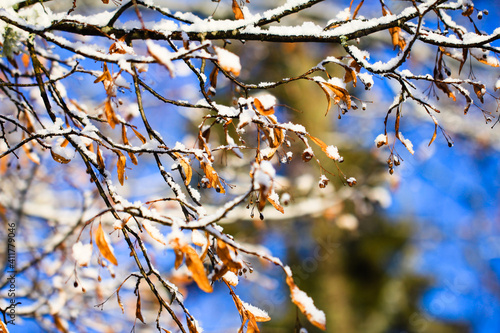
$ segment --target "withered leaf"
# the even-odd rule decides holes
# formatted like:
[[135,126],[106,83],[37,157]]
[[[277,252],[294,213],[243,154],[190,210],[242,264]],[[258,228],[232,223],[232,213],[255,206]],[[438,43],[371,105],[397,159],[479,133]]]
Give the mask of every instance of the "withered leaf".
[[51,149],[51,155],[53,159],[57,162],[62,164],[66,164],[70,162],[72,160],[67,158],[66,158],[56,153]]
[[119,155],[117,163],[117,167],[118,179],[121,185],[123,186],[125,177],[125,170],[126,162],[126,158],[122,153],[118,151],[118,155]]
[[428,145],[429,146],[431,145],[436,138],[437,134],[438,125],[436,123],[435,125],[435,129],[432,137]]
[[144,318],[143,318],[141,310],[141,305],[140,294],[139,290],[137,290],[137,294],[136,311],[136,318],[140,320],[141,322],[145,324]]
[[292,276],[287,276],[286,281],[290,289],[292,301],[307,318],[313,325],[323,330],[326,330],[326,318],[324,312],[318,309],[314,306],[313,301],[308,295],[297,287],[294,282]]
[[121,299],[119,295],[119,290],[120,292],[121,286],[124,284],[120,285],[118,289],[116,290],[117,300],[118,304],[122,311],[122,315],[124,312],[124,307],[122,301],[121,303]]
[[325,150],[327,147],[326,143],[325,143],[321,140],[320,139],[310,135],[308,135],[309,138],[323,150]]
[[482,103],[484,103],[484,97],[485,91],[486,93],[485,86],[482,84],[473,84],[473,88],[478,98],[481,102]]
[[184,172],[185,178],[185,185],[186,185],[190,184],[192,177],[193,172],[191,167],[188,161],[179,153],[175,152],[174,154],[178,159],[178,161],[182,168]]
[[115,265],[118,265],[117,259],[114,255],[111,247],[108,243],[105,236],[101,223],[99,223],[99,225],[96,231],[95,236],[95,241],[98,248],[102,256],[109,261]]
[[221,260],[233,273],[237,273],[242,267],[242,265],[239,261],[235,261],[232,256],[231,253],[232,250],[229,245],[228,245],[223,241],[219,239],[217,241],[217,254],[218,256]]
[[189,331],[189,333],[199,333],[199,332],[196,327],[195,323],[190,318],[186,317],[186,320]]
[[362,0],[358,5],[355,10],[353,14],[352,20],[353,18],[353,21],[356,17],[360,9],[364,2],[364,0]]
[[244,19],[244,16],[242,11],[237,1],[238,0],[233,0],[232,3],[232,9],[236,20]]
[[97,161],[99,168],[103,170],[105,168],[104,161],[100,150],[100,146],[98,143],[97,146]]
[[188,268],[192,274],[192,277],[199,287],[202,290],[209,293],[213,291],[213,289],[208,279],[202,262],[195,249],[189,245],[182,246],[182,251],[185,255],[185,262]]
[[103,72],[94,82],[94,83],[98,83],[104,81],[112,81],[112,76],[108,69],[107,65],[105,62],[103,65]]
[[273,205],[274,208],[283,214],[284,214],[284,208],[277,202],[270,197],[272,196],[270,196],[267,198],[269,202]]
[[137,158],[134,153],[130,152],[128,152],[128,154],[131,160],[134,165],[138,165],[138,161]]
[[348,109],[352,108],[351,107],[351,99],[349,94],[347,90],[341,87],[332,84],[327,82],[321,82],[322,85],[324,85],[330,89],[331,91],[335,96],[333,97],[334,99],[335,104],[339,104],[340,100],[344,101]]
[[143,144],[145,144],[147,142],[146,138],[133,127],[131,127],[131,128],[136,136],[140,139]]
[[218,175],[214,168],[208,163],[206,163],[202,161],[200,161],[200,165],[209,181],[209,187],[211,187],[215,189],[219,192],[221,193],[225,193],[225,189],[222,185]]
[[181,266],[183,261],[184,261],[184,253],[179,249],[181,248],[174,248],[175,258],[174,268],[177,269]]
[[269,107],[271,108],[266,109],[262,103],[258,98],[254,98],[254,102],[253,100],[254,105],[257,110],[261,115],[268,116],[274,114],[274,106]]
[[208,92],[209,95],[215,95],[215,91],[216,91],[219,68],[215,66],[211,72],[209,77],[210,81],[210,88]]
[[111,99],[109,98],[107,98],[105,102],[104,108],[107,121],[112,128],[114,129],[116,124],[119,124],[119,121],[115,113],[111,103]]
[[125,124],[122,124],[121,128],[122,140],[124,144],[125,145],[129,145],[129,142],[127,137],[126,128]]

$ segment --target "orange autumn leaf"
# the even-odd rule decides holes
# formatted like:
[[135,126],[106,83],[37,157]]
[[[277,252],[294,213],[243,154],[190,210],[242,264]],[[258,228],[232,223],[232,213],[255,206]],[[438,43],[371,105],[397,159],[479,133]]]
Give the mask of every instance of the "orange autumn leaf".
[[105,236],[101,223],[99,223],[99,225],[96,231],[95,236],[95,241],[98,248],[102,256],[109,261],[115,265],[118,265],[117,259],[114,255],[111,247],[108,243]]
[[50,149],[51,155],[54,160],[55,161],[62,164],[66,164],[70,162],[72,160],[67,158],[66,158],[56,153],[51,149],[51,151]]
[[223,241],[219,239],[217,241],[217,254],[226,267],[228,267],[233,273],[237,273],[243,266],[242,266],[241,262],[237,261],[234,260],[232,254],[231,255],[232,248]]
[[133,127],[131,127],[131,128],[136,136],[140,139],[143,144],[145,144],[147,142],[146,138]]
[[271,203],[274,208],[283,214],[284,214],[284,209],[278,202],[271,198],[271,196],[268,196],[267,200]]
[[119,157],[117,163],[117,167],[118,179],[121,185],[123,186],[125,177],[125,171],[126,161],[126,157],[120,152],[118,152]]
[[233,0],[232,3],[232,9],[235,16],[235,19],[238,20],[244,19],[244,16],[242,11],[238,3],[237,4],[237,0]]
[[473,84],[473,88],[478,98],[481,102],[482,103],[484,103],[484,94],[486,93],[485,86],[482,84]]
[[325,313],[317,308],[314,304],[312,299],[304,292],[297,287],[294,282],[292,276],[287,276],[286,281],[290,289],[292,301],[307,318],[313,325],[323,330],[326,330],[326,320]]
[[253,100],[254,105],[257,110],[261,115],[268,116],[274,114],[275,110],[274,111],[274,106],[269,107],[271,108],[266,109],[262,103],[258,98],[254,98],[254,102]]
[[209,293],[213,291],[213,289],[209,281],[204,268],[203,263],[197,253],[195,249],[189,245],[184,245],[181,250],[185,255],[185,261],[186,265],[190,271],[194,280],[197,284],[201,290]]
[[100,146],[101,145],[97,144],[97,161],[98,167],[102,170],[104,170],[105,166],[104,161],[100,150]]
[[174,248],[175,260],[174,267],[176,270],[181,266],[183,261],[184,261],[184,253],[179,249],[181,248]]
[[134,165],[138,165],[138,161],[137,158],[134,153],[130,152],[128,152],[128,154],[131,160]]
[[186,318],[187,325],[189,330],[189,333],[199,333],[199,331],[198,331],[194,322],[194,321],[189,318]]
[[214,168],[208,163],[207,163],[200,161],[200,165],[209,181],[209,187],[211,187],[215,189],[219,192],[221,193],[225,193],[225,189],[222,185],[218,175]]
[[112,128],[114,129],[116,124],[118,124],[120,123],[116,115],[111,103],[111,99],[109,98],[107,98],[105,102],[104,109],[107,121]]
[[145,324],[144,317],[143,319],[141,308],[141,303],[139,290],[137,290],[137,294],[136,311],[136,318],[140,320],[141,322]]
[[184,172],[185,178],[185,185],[188,185],[191,181],[193,172],[191,167],[188,161],[179,153],[175,152],[174,154],[178,159],[178,161],[182,168]]
[[327,146],[326,143],[325,143],[321,140],[320,139],[310,135],[308,135],[311,140],[316,144],[323,150],[326,150]]
[[129,142],[127,137],[126,128],[125,124],[122,124],[121,128],[122,140],[124,144],[125,145],[129,145]]

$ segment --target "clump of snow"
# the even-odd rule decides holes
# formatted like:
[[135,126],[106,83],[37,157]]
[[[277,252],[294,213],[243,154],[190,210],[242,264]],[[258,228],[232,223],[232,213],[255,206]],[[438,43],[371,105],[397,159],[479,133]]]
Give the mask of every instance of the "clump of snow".
[[241,66],[239,57],[235,54],[225,49],[218,47],[214,47],[217,57],[219,63],[222,68],[227,71],[230,72],[236,76],[238,76],[241,70]]
[[277,104],[277,100],[276,97],[270,94],[263,94],[256,97],[260,102],[265,110],[268,110],[275,106]]
[[302,311],[308,318],[312,322],[313,322],[325,325],[326,323],[326,316],[324,312],[316,308],[314,304],[313,299],[306,294],[306,293],[296,287],[291,289],[292,298],[296,304],[300,304],[299,308],[300,307]]
[[331,158],[332,159],[337,161],[341,159],[341,157],[336,146],[331,145],[327,147],[325,153],[326,151],[327,156]]
[[81,242],[76,242],[72,247],[72,255],[75,260],[79,266],[87,266],[90,261],[92,254],[92,244],[84,244]]
[[374,141],[377,147],[381,147],[387,143],[387,135],[383,134],[379,134]]
[[332,77],[326,82],[339,87],[344,88],[345,90],[346,85],[344,81],[341,79],[337,77]]
[[239,113],[239,110],[233,107],[231,107],[223,105],[217,105],[216,107],[218,111],[218,114],[225,117],[237,117]]
[[263,321],[265,319],[269,320],[270,318],[267,312],[255,306],[250,304],[243,301],[242,300],[243,307],[248,311],[254,315],[255,317],[259,319],[259,321]]
[[203,233],[196,229],[192,231],[192,243],[202,247],[206,245],[207,243],[207,239]]
[[172,61],[172,52],[165,48],[157,44],[150,40],[146,40],[146,45],[148,49],[149,54],[154,58],[161,64],[167,68],[169,72],[171,77],[174,77],[175,73],[175,67]]
[[336,16],[336,19],[344,21],[349,20],[351,15],[350,8],[348,7],[343,10],[338,12]]
[[405,139],[402,133],[400,131],[398,134],[399,141],[400,140],[407,149],[413,156],[414,153],[413,145],[412,143],[409,139]]
[[236,274],[230,271],[227,271],[222,277],[226,282],[233,286],[237,286],[239,282],[239,280]]

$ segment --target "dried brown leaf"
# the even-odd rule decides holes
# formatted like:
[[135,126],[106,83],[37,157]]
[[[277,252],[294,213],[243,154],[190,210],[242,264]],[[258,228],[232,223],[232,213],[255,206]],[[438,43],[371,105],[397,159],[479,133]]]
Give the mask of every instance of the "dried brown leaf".
[[190,184],[192,177],[193,172],[191,167],[188,161],[180,154],[176,152],[176,153],[173,154],[178,158],[178,161],[182,168],[184,172],[185,178],[185,185],[186,185]]
[[241,262],[237,261],[234,260],[232,255],[231,254],[232,248],[223,241],[219,239],[217,241],[217,254],[226,267],[228,267],[233,273],[237,273],[242,267],[242,266]]
[[130,152],[128,152],[128,154],[131,160],[134,165],[138,165],[138,161],[137,158],[134,153]]
[[121,303],[121,299],[119,295],[119,292],[121,288],[121,284],[120,287],[116,290],[117,300],[118,304],[122,311],[122,314],[124,314],[124,307],[122,301]]
[[194,321],[193,322],[190,318],[186,318],[187,325],[189,330],[189,333],[197,333],[199,332],[196,327]]
[[147,141],[146,138],[133,127],[131,127],[131,128],[136,136],[138,137],[143,144],[146,144]]
[[311,140],[316,144],[323,150],[326,150],[327,146],[326,143],[325,143],[321,140],[320,139],[310,135],[308,135]]
[[109,261],[115,265],[118,265],[117,259],[114,255],[111,247],[108,243],[105,236],[101,223],[99,223],[99,225],[96,231],[95,236],[95,241],[98,248],[102,256]]
[[122,124],[121,129],[122,140],[124,144],[125,145],[129,145],[129,142],[127,136],[126,128],[125,124]]
[[105,169],[105,166],[104,161],[100,150],[100,146],[98,143],[97,146],[97,162],[100,169]]
[[438,125],[436,123],[435,125],[435,129],[432,137],[428,145],[429,146],[431,145],[436,138],[437,134]]
[[140,294],[139,290],[137,290],[137,294],[136,311],[136,318],[140,320],[141,322],[145,324],[144,318],[143,318],[141,310],[141,305]]
[[266,110],[264,106],[262,103],[258,98],[254,98],[254,105],[257,110],[261,115],[268,116],[274,114],[275,111],[273,106],[267,109]]
[[51,149],[51,155],[54,160],[55,161],[62,164],[66,164],[70,162],[72,160],[67,158],[66,158],[56,153]]
[[182,246],[182,251],[185,255],[185,262],[192,275],[193,278],[201,290],[209,293],[213,291],[213,289],[208,279],[202,262],[195,249],[189,245]]
[[120,152],[118,152],[119,158],[118,156],[117,167],[118,179],[121,185],[123,186],[125,177],[125,171],[126,161],[126,157]]
[[473,88],[478,98],[481,102],[482,103],[484,103],[484,96],[486,92],[485,86],[482,84],[473,84]]
[[347,90],[341,87],[332,84],[327,82],[323,82],[320,84],[322,84],[329,88],[334,95],[334,100],[335,104],[339,104],[340,100],[344,101],[348,109],[352,108],[351,107],[351,100],[350,95]]
[[94,82],[94,83],[98,83],[104,81],[112,81],[112,76],[108,69],[107,65],[105,62],[103,65],[103,72]]
[[287,276],[286,281],[290,289],[292,301],[294,303],[313,325],[323,330],[326,330],[326,320],[324,312],[320,310],[315,307],[312,299],[304,292],[297,287],[294,282],[292,276]]
[[111,103],[111,99],[109,98],[107,98],[105,102],[104,109],[107,121],[112,128],[114,129],[116,124],[119,124],[119,121],[115,113]]
[[356,17],[360,9],[364,2],[364,0],[362,0],[358,5],[355,10],[353,14],[352,20],[353,18],[353,21]]
[[238,20],[244,19],[244,16],[242,11],[237,1],[238,0],[233,0],[232,3],[232,9],[235,16],[235,19]]
[[218,175],[214,168],[208,163],[206,163],[202,161],[200,161],[200,165],[209,181],[209,187],[213,187],[217,191],[221,193],[225,193],[225,189],[222,185]]
[[284,214],[284,208],[277,202],[270,197],[268,197],[267,200],[272,204],[274,208],[283,214]]

